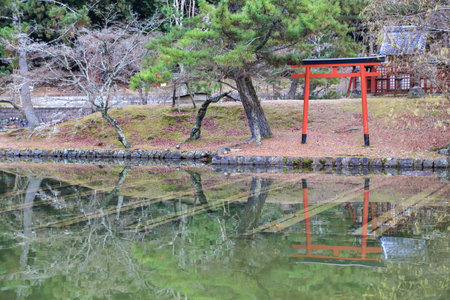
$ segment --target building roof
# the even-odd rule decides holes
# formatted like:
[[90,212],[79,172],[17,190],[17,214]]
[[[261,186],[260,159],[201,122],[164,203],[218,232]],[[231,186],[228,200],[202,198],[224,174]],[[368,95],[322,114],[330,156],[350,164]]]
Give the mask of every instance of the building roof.
[[417,53],[423,53],[425,49],[426,41],[426,35],[424,32],[420,32],[416,26],[385,26],[383,33],[383,39],[381,45],[379,49],[378,54],[383,55],[409,55]]

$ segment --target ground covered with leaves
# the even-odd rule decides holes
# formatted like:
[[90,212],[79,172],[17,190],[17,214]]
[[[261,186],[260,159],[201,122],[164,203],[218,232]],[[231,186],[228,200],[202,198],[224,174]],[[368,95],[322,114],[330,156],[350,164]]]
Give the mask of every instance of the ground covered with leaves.
[[[112,110],[111,114],[120,124],[134,149],[175,149],[176,145],[180,145],[180,150],[217,150],[226,146],[231,148],[234,155],[308,156],[356,156],[361,155],[371,157],[433,157],[437,155],[436,150],[448,144],[450,140],[450,102],[442,97],[430,97],[419,99],[408,99],[404,97],[371,97],[369,101],[369,126],[371,147],[363,147],[361,99],[317,100],[310,101],[310,111],[308,123],[308,143],[301,145],[301,128],[303,101],[290,100],[264,101],[263,106],[274,136],[264,140],[262,146],[246,143],[250,137],[250,132],[242,105],[238,103],[227,103],[211,105],[203,122],[201,140],[186,143],[195,120],[196,112],[191,106],[182,107],[179,113],[176,108],[158,105],[136,106],[127,106],[120,110]],[[51,149],[56,148],[82,148],[121,149],[112,127],[101,118],[101,114],[97,113],[78,119],[36,130],[12,130],[0,134],[0,147]]]

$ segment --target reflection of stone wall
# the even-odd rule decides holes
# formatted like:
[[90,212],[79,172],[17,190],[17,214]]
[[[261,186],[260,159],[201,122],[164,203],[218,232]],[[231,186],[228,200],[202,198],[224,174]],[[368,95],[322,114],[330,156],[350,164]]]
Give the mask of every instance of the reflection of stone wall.
[[[90,110],[85,108],[58,107],[49,107],[41,108],[37,107],[36,110],[38,114],[42,119],[45,122],[56,120],[65,120],[72,119],[87,115],[90,113]],[[23,120],[23,117],[18,111],[13,108],[5,107],[0,107],[0,120],[8,119],[12,117],[16,117]]]

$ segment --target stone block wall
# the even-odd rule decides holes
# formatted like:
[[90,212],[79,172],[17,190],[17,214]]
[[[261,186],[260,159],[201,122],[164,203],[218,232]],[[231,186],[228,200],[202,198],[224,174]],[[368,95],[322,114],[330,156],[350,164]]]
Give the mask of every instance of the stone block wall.
[[[35,107],[38,114],[44,122],[48,122],[58,120],[67,120],[76,118],[84,116],[89,114],[90,110],[85,108],[63,107]],[[16,109],[8,107],[0,107],[0,121],[11,118],[16,118],[23,119],[23,116]]]

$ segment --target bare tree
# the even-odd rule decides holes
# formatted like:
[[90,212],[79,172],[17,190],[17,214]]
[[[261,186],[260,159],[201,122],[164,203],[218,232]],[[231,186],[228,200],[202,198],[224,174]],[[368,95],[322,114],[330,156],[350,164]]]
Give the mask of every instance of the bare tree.
[[67,77],[61,78],[61,82],[75,86],[85,94],[90,105],[100,112],[102,116],[116,131],[119,141],[127,148],[131,147],[124,134],[119,124],[109,113],[114,101],[118,102],[118,89],[117,84],[124,81],[129,76],[130,70],[140,63],[149,34],[155,30],[159,24],[156,17],[144,23],[138,22],[136,17],[129,20],[127,24],[111,21],[108,27],[98,30],[92,30],[84,28],[75,32],[73,41],[68,44],[50,45],[41,45],[41,49],[50,56],[49,68],[55,75],[67,73]]
[[167,18],[168,18],[167,22],[171,25],[183,26],[183,20],[185,17],[189,18],[195,16],[196,12],[197,5],[195,0],[165,0],[163,1],[165,8],[165,13]]
[[[1,80],[0,95],[6,95],[0,101],[0,103],[7,103],[11,105],[21,113],[27,120],[30,127],[37,127],[41,121],[39,117],[36,113],[31,100],[31,92],[32,88],[35,84],[50,83],[45,76],[43,76],[42,69],[36,68],[30,62],[37,55],[37,60],[41,60],[39,51],[35,48],[36,44],[31,37],[34,32],[35,34],[36,26],[29,25],[29,22],[24,21],[24,12],[21,6],[21,2],[28,2],[23,0],[20,1],[14,0],[4,2],[9,5],[0,8],[1,14],[0,18],[8,21],[11,30],[6,30],[0,39],[0,43],[11,52],[13,52],[18,62],[18,66],[17,71],[13,72],[11,76],[2,76]],[[85,22],[87,17],[86,11],[76,11],[70,8],[68,5],[56,0],[37,0],[41,2],[49,2],[65,11],[65,16],[71,15],[70,23],[58,24],[55,27],[58,32],[59,37],[54,42],[62,40],[64,36],[75,28]],[[88,5],[86,9],[90,10],[98,3],[92,5]],[[7,24],[3,29],[9,29]]]
[[[415,28],[416,35],[423,34],[427,40],[427,45],[425,51],[408,55],[406,53],[397,56],[393,62],[398,65],[406,65],[415,73],[414,80],[414,85],[418,86],[420,77],[429,79],[449,100],[449,89],[448,80],[450,72],[450,61],[449,57],[450,41],[450,7],[447,1],[438,0],[420,1],[399,0],[395,1],[389,0],[371,0],[362,14],[366,22],[366,26],[370,34],[374,35],[378,35],[379,40],[383,40],[383,28],[386,26],[411,26]],[[392,40],[392,45],[397,47],[396,43]]]
[[11,8],[12,16],[7,18],[11,20],[14,27],[17,31],[12,39],[2,39],[2,43],[7,45],[8,47],[16,52],[18,57],[18,74],[20,77],[20,96],[21,107],[18,103],[17,99],[0,99],[0,103],[8,103],[21,112],[27,119],[29,126],[34,127],[39,126],[40,120],[35,111],[31,101],[30,88],[31,83],[27,59],[27,54],[29,50],[29,37],[27,32],[22,32],[21,15],[17,7],[17,1],[11,1]]

